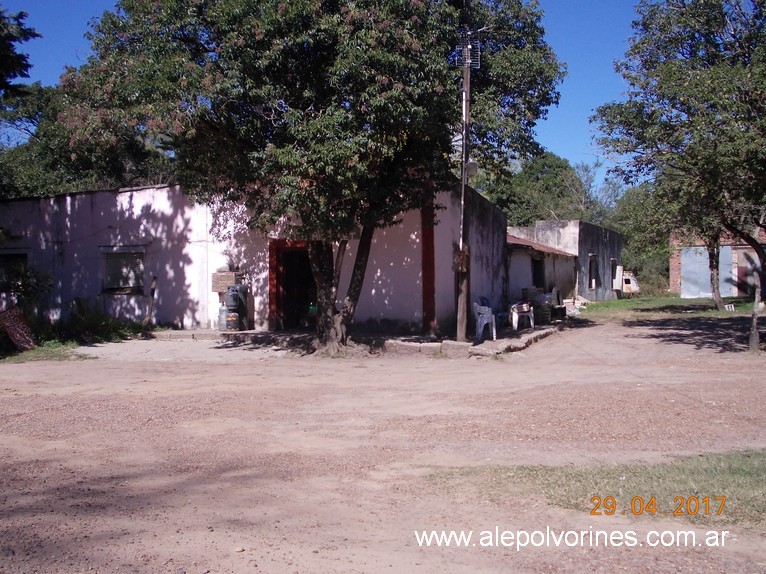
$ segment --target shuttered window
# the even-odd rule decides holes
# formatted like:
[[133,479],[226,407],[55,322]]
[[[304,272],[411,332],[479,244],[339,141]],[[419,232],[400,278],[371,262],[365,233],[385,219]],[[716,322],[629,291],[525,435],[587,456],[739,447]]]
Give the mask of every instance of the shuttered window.
[[143,293],[144,259],[144,254],[141,252],[114,252],[110,253],[104,253],[104,271],[103,290],[108,292],[123,293]]

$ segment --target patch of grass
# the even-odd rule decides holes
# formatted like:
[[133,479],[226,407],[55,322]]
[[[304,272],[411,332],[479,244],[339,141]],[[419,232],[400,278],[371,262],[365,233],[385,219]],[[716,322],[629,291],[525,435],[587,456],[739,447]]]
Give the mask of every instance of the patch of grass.
[[[593,302],[583,309],[583,316],[607,320],[611,319],[642,318],[646,319],[650,318],[665,317],[669,315],[680,317],[689,316],[697,317],[712,316],[731,316],[732,312],[724,311],[718,311],[713,300],[709,298],[683,299],[678,296],[647,297],[643,296],[627,299],[619,299],[601,302]],[[735,305],[735,314],[750,314],[752,307],[752,301],[745,298],[724,298],[725,303]]]
[[76,350],[80,345],[74,341],[63,342],[57,341],[46,341],[32,349],[23,353],[14,354],[4,358],[0,358],[3,363],[21,363],[33,361],[54,361],[77,360],[83,360],[88,358],[87,356],[77,353]]
[[[656,516],[668,516],[700,525],[766,526],[766,450],[704,455],[681,458],[669,463],[604,465],[593,467],[550,467],[546,466],[482,467],[441,470],[433,474],[429,480],[446,489],[467,481],[478,482],[482,492],[492,500],[500,500],[509,489],[522,487],[540,492],[554,505],[591,513],[596,505],[593,496],[601,499],[600,512],[606,515],[613,503],[606,497],[613,497],[616,514],[654,516],[647,506],[653,498],[656,506]],[[721,509],[721,499],[715,497],[727,497]]]
[[4,331],[0,330],[0,360],[13,358],[14,361],[21,362],[33,360],[67,360],[73,358],[65,352],[83,344],[114,342],[137,338],[147,338],[157,327],[134,321],[125,321],[108,315],[95,307],[80,302],[76,311],[63,321],[50,322],[40,319],[34,319],[29,322],[34,338],[38,345],[34,350],[22,353],[18,351]]

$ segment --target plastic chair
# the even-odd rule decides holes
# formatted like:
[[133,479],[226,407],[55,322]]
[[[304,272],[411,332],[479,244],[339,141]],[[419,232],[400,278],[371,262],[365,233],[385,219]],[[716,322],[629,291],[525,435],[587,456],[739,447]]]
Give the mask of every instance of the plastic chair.
[[[505,326],[509,321],[509,313],[504,311],[500,311],[494,310],[493,312],[495,316],[496,322],[499,322],[501,326]],[[482,296],[479,299],[480,306],[489,307],[494,309],[489,299],[489,298]]]
[[528,311],[521,311],[514,307],[511,308],[512,318],[512,325],[514,330],[518,330],[519,324],[519,317],[523,318],[526,317],[529,321],[531,329],[535,329],[534,320],[534,309],[530,306]]
[[474,302],[473,305],[474,312],[476,316],[476,339],[477,341],[481,340],[485,326],[490,324],[492,335],[493,340],[496,340],[496,326],[495,317],[491,307],[479,305],[480,304]]

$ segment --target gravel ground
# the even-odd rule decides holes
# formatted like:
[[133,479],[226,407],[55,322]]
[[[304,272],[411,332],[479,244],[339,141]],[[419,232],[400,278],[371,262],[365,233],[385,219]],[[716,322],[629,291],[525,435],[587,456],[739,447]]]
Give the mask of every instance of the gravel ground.
[[725,548],[575,547],[481,547],[420,547],[413,532],[425,530],[534,530],[580,530],[637,531],[691,529],[687,524],[667,519],[595,516],[554,507],[532,489],[520,486],[491,501],[468,480],[449,488],[432,477],[441,470],[523,464],[572,465],[636,461],[663,461],[679,455],[766,447],[764,356],[725,350],[707,338],[643,323],[639,325],[598,324],[557,333],[524,351],[495,358],[457,358],[391,355],[336,359],[296,355],[270,347],[224,347],[213,341],[133,341],[84,349],[90,360],[0,365],[0,573],[286,573],[423,572],[766,572],[766,534],[761,528],[732,528]]

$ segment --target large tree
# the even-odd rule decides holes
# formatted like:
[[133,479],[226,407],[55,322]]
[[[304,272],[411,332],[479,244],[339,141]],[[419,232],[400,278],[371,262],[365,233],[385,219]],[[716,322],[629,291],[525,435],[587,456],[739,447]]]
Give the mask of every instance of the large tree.
[[750,349],[759,349],[757,321],[766,252],[758,240],[758,234],[766,225],[766,17],[763,0],[642,0],[637,7],[639,19],[633,24],[635,35],[623,61],[616,66],[630,86],[626,101],[604,105],[597,110],[596,119],[604,135],[601,142],[605,147],[626,157],[622,172],[630,179],[652,178],[663,202],[673,205],[680,227],[707,236],[717,228],[725,229],[751,246],[759,259],[754,271],[757,284],[750,331]]
[[155,147],[142,142],[131,129],[123,128],[122,137],[106,141],[96,140],[85,142],[74,150],[70,146],[70,134],[58,118],[67,105],[66,96],[59,87],[44,87],[36,83],[25,87],[19,95],[5,97],[0,113],[0,130],[9,142],[0,154],[0,197],[17,197],[48,196],[68,192],[162,183],[166,183],[174,177],[169,158]]
[[[26,78],[31,65],[26,54],[17,51],[17,45],[39,36],[35,30],[26,26],[24,22],[27,14],[22,12],[8,16],[4,8],[0,7],[0,113],[6,109],[6,99],[19,94],[24,89],[15,81],[20,78]],[[6,166],[0,163],[0,197],[8,195],[13,186],[10,182],[11,176],[7,173]],[[6,141],[0,140],[0,160],[4,157],[8,145]]]
[[[85,66],[64,78],[72,102],[66,119],[78,142],[119,136],[121,127],[130,126],[147,141],[158,142],[173,153],[180,179],[189,193],[204,201],[216,196],[245,202],[253,214],[251,224],[262,230],[279,223],[286,235],[309,241],[309,255],[318,290],[318,331],[324,343],[333,348],[342,342],[358,301],[374,229],[393,224],[402,211],[422,206],[432,199],[435,189],[451,181],[452,136],[460,123],[457,90],[459,70],[449,64],[459,39],[460,11],[450,2],[433,0],[281,1],[231,0],[121,0],[115,13],[105,13],[92,34],[93,57]],[[485,144],[477,151],[496,160],[508,151],[531,146],[534,122],[556,98],[561,67],[544,41],[539,12],[517,0],[477,2],[473,17],[491,27],[480,72],[475,73],[476,112],[472,138]],[[359,232],[360,243],[350,285],[340,313],[336,309],[340,260],[348,238]]]
[[0,6],[0,98],[17,93],[22,87],[15,81],[20,78],[27,78],[31,65],[26,54],[17,51],[17,45],[40,36],[37,32],[25,24],[27,15],[24,11],[10,15]]
[[515,173],[498,173],[485,186],[487,197],[506,212],[510,225],[527,225],[541,219],[578,219],[585,213],[587,200],[585,186],[575,170],[567,160],[548,151],[521,161],[521,168]]
[[558,220],[578,219],[601,225],[607,223],[607,218],[622,190],[622,186],[612,178],[607,178],[598,186],[597,176],[600,165],[596,164],[579,163],[573,166],[565,159],[551,152],[545,152],[522,160],[520,169],[513,172],[499,171],[486,178],[482,185],[482,190],[488,198],[505,211],[510,225],[528,225],[537,220],[553,219]]
[[642,294],[661,295],[666,293],[668,288],[669,262],[670,255],[668,238],[675,229],[673,205],[657,203],[663,199],[656,194],[651,184],[647,183],[642,185],[630,187],[624,190],[607,217],[605,223],[621,233],[623,237],[622,261],[625,269],[633,272],[640,278]]

